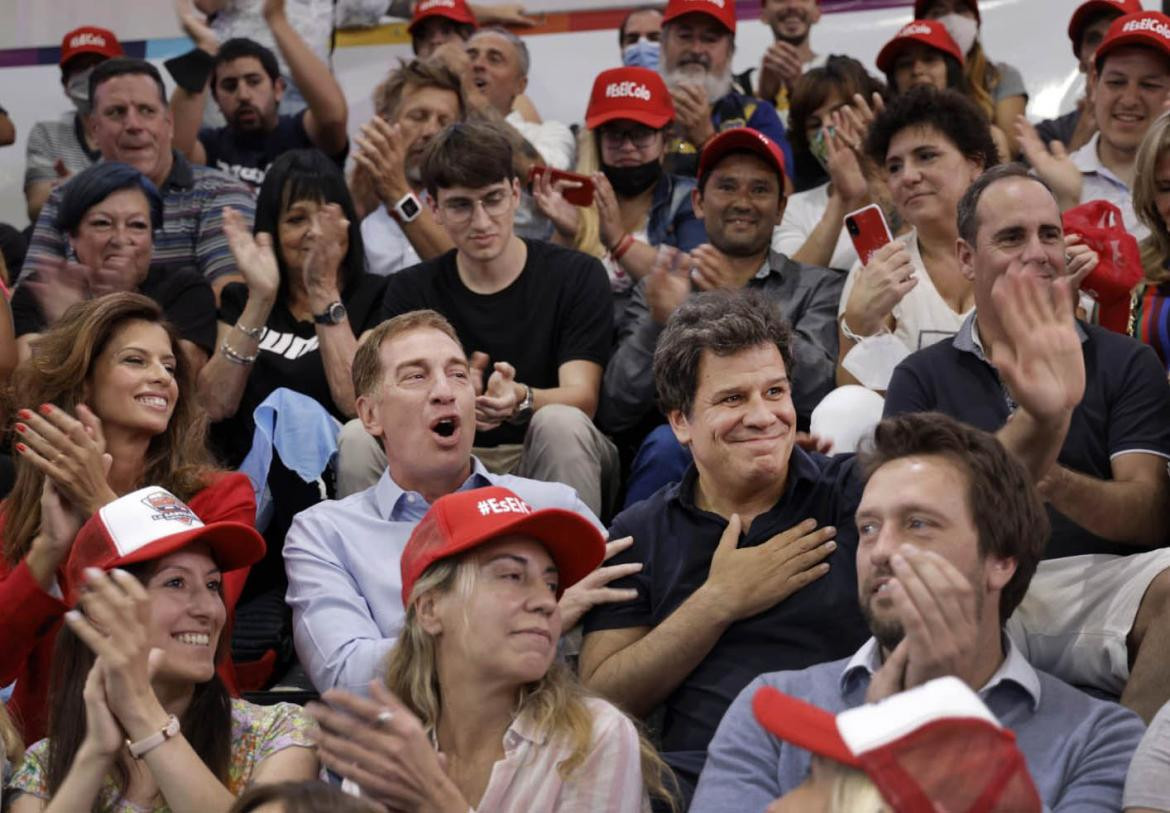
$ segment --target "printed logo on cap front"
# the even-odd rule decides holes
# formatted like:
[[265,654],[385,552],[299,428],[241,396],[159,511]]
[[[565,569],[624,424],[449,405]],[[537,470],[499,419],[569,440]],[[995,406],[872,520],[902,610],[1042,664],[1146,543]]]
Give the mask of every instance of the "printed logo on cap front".
[[516,497],[507,497],[505,498],[491,498],[478,501],[476,507],[482,517],[496,514],[519,514],[524,515],[532,513],[534,509],[522,500]]
[[605,98],[635,98],[650,102],[652,96],[651,92],[647,86],[639,82],[627,81],[610,83],[605,90]]
[[149,486],[111,502],[99,510],[101,520],[120,557],[124,557],[162,538],[185,533],[205,525],[188,506],[168,491],[156,486]]
[[897,36],[901,37],[919,35],[930,35],[934,33],[931,27],[917,22],[912,22],[901,29]]
[[446,8],[455,9],[456,3],[452,0],[426,0],[419,4],[415,13],[417,15],[435,8]]
[[1140,19],[1130,20],[1123,24],[1121,29],[1121,33],[1133,33],[1147,31],[1156,34],[1165,40],[1170,40],[1170,27],[1163,21],[1153,17],[1145,17]]
[[166,491],[156,491],[144,497],[142,502],[158,513],[152,514],[149,518],[156,521],[163,520],[177,521],[189,526],[202,523],[188,506]]
[[106,39],[102,36],[93,32],[83,32],[72,37],[69,42],[69,49],[75,49],[88,46],[94,46],[100,48],[106,48],[107,44]]

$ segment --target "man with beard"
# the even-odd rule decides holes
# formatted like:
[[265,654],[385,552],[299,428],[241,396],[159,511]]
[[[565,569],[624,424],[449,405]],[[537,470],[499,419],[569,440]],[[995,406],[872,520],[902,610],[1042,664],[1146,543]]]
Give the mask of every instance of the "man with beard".
[[761,98],[772,100],[786,127],[790,93],[794,84],[806,70],[824,65],[825,55],[814,55],[809,42],[811,29],[821,18],[820,0],[763,0],[760,20],[771,28],[775,41],[764,53],[757,85],[757,93]]
[[[175,146],[194,163],[212,165],[258,190],[269,164],[287,150],[316,147],[342,165],[347,151],[347,107],[344,95],[328,66],[311,50],[287,19],[284,0],[266,0],[263,9],[264,18],[296,84],[309,106],[295,114],[281,115],[277,111],[286,86],[275,54],[263,45],[246,38],[231,39],[220,45],[211,29],[188,7],[180,9],[180,23],[198,47],[192,52],[169,66],[178,85],[170,101],[175,123]],[[208,75],[213,96],[227,123],[224,127],[198,129],[202,119]]]
[[[792,349],[800,374],[794,381],[792,395],[799,424],[805,427],[815,405],[833,388],[837,340],[834,317],[844,281],[840,273],[797,263],[771,249],[772,234],[785,209],[783,155],[771,140],[754,130],[739,128],[723,132],[709,142],[701,156],[698,185],[692,192],[693,211],[705,225],[709,242],[675,258],[672,252],[660,252],[658,265],[636,286],[622,323],[617,350],[606,369],[598,421],[613,433],[633,427],[655,408],[655,397],[651,363],[657,339],[670,316],[696,290],[755,288],[777,304],[798,338]],[[631,469],[626,505],[650,495],[666,482],[678,481],[691,459],[665,425],[653,430]]]
[[763,133],[781,148],[787,168],[793,166],[792,156],[783,125],[771,103],[733,91],[732,63],[736,25],[735,4],[726,0],[669,0],[663,18],[660,71],[672,93],[676,116],[672,137],[668,140],[666,170],[675,174],[694,176],[697,172],[699,155],[707,141],[723,130],[745,126]]
[[975,690],[1004,727],[1012,730],[1046,810],[1120,810],[1126,771],[1145,727],[1135,714],[1111,702],[1096,699],[1031,666],[1003,631],[1003,624],[1025,594],[1047,537],[1048,525],[1041,500],[1027,469],[990,435],[934,413],[889,418],[877,427],[872,445],[859,460],[867,481],[856,512],[859,602],[872,636],[852,657],[801,670],[761,675],[741,692],[724,717],[713,740],[692,809],[710,813],[757,810],[799,785],[810,772],[810,752],[773,738],[752,716],[752,698],[761,686],[771,686],[834,714],[947,675],[957,676]]

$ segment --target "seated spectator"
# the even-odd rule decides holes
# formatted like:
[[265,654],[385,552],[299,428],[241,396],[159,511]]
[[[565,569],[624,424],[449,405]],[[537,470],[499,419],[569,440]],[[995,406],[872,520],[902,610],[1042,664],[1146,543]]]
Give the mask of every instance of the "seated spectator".
[[[0,684],[17,683],[9,707],[29,743],[44,737],[53,646],[67,607],[60,594],[71,589],[64,567],[72,549],[72,528],[110,502],[149,483],[159,484],[190,503],[195,514],[209,522],[225,520],[247,524],[254,522],[255,502],[248,478],[214,469],[205,445],[202,416],[193,397],[194,385],[187,359],[178,349],[178,338],[155,302],[139,294],[119,293],[78,304],[35,343],[32,356],[14,374],[12,401],[16,406],[16,482],[2,509],[4,563],[0,567],[0,603],[11,609],[2,628],[6,645],[0,652]],[[241,569],[224,579],[224,602],[230,610],[235,605],[247,572]],[[56,525],[42,517],[43,506],[59,504],[74,524]],[[230,663],[224,662],[222,676],[234,687]]]
[[[316,56],[294,29],[285,11],[285,0],[264,3],[263,16],[307,106],[295,113],[280,115],[278,109],[286,87],[274,52],[248,38],[234,38],[220,44],[211,29],[189,7],[180,6],[180,24],[198,47],[190,56],[190,77],[171,68],[178,84],[171,101],[176,146],[191,162],[215,167],[255,189],[262,184],[266,172],[276,158],[289,150],[316,147],[342,165],[347,152],[347,107],[344,93],[326,63]],[[213,97],[226,122],[226,126],[200,128],[205,104],[204,95],[209,81]]]
[[369,801],[348,795],[338,787],[319,780],[309,780],[298,782],[284,782],[254,785],[239,796],[229,813],[380,813],[383,808]]
[[[856,60],[848,56],[834,55],[828,57],[823,66],[808,70],[792,87],[789,121],[789,135],[798,169],[803,159],[816,163],[821,183],[789,197],[782,220],[773,237],[772,248],[798,262],[847,271],[857,262],[857,253],[843,225],[844,215],[889,196],[876,168],[860,150],[849,146],[848,135],[859,148],[861,120],[872,118],[870,104],[879,107],[887,89]],[[845,112],[847,108],[858,115],[858,127],[853,127]]]
[[[283,548],[297,653],[314,686],[321,691],[336,687],[364,693],[401,632],[405,613],[396,563],[406,541],[431,504],[444,494],[491,485],[503,485],[537,507],[570,510],[599,525],[596,518],[568,486],[490,473],[472,453],[477,408],[471,368],[451,323],[431,310],[400,315],[374,328],[358,348],[353,367],[354,389],[362,423],[382,447],[387,465],[374,486],[342,500],[322,502],[296,516]],[[622,568],[602,568],[566,593],[560,608],[565,630],[572,628],[588,608],[599,601],[629,599],[629,592],[604,589],[608,582],[637,568],[628,564]],[[628,546],[628,541],[610,544],[607,555]]]
[[1123,802],[1125,813],[1165,813],[1170,810],[1170,703],[1166,703],[1154,717],[1140,743],[1130,765],[1126,781]]
[[[36,122],[30,129],[27,142],[24,187],[29,221],[36,223],[41,208],[54,187],[74,174],[90,166],[100,158],[98,145],[89,131],[91,111],[88,80],[94,66],[107,59],[124,55],[122,47],[114,34],[108,30],[91,26],[85,26],[68,32],[63,36],[59,62],[62,86],[74,109],[55,120]],[[13,278],[19,269],[11,269]]]
[[[619,333],[619,345],[605,371],[600,421],[610,431],[626,430],[656,412],[652,362],[658,337],[673,312],[697,290],[756,289],[777,306],[796,336],[790,350],[799,371],[789,387],[798,427],[807,428],[814,406],[833,389],[836,342],[834,316],[840,296],[843,276],[826,269],[800,265],[771,250],[771,237],[785,207],[783,158],[777,146],[756,131],[742,128],[725,131],[707,143],[700,161],[699,185],[693,193],[694,210],[709,230],[709,242],[678,258],[664,252],[654,269],[635,290]],[[691,457],[668,426],[659,426],[641,447],[631,469],[626,500],[628,506],[683,478]]]
[[417,58],[426,59],[444,44],[450,42],[465,43],[477,27],[477,22],[474,14],[464,0],[422,0],[415,5],[407,30],[411,37],[412,51]]
[[991,123],[1002,131],[1007,142],[1006,157],[1014,156],[1018,149],[1015,137],[1015,125],[1018,117],[1024,114],[1028,98],[1022,75],[1015,67],[1003,62],[993,62],[986,56],[979,38],[981,19],[977,0],[915,0],[914,17],[918,20],[934,20],[943,24],[963,55],[963,72],[969,80],[977,104],[987,115]]
[[663,12],[659,6],[642,6],[630,10],[619,25],[618,33],[622,65],[628,67],[639,67],[655,70],[659,67]]
[[793,162],[784,127],[771,102],[738,93],[734,90],[731,64],[735,46],[736,17],[734,4],[715,0],[669,0],[663,17],[660,70],[673,97],[675,118],[667,145],[667,172],[691,177],[697,175],[700,151],[710,138],[726,129],[745,126],[761,132],[778,145],[783,153],[786,167],[792,166]]
[[1135,162],[1133,204],[1136,215],[1150,234],[1140,243],[1145,278],[1133,292],[1129,326],[1131,335],[1152,347],[1170,375],[1170,324],[1165,317],[1170,304],[1170,197],[1166,190],[1170,189],[1170,114],[1163,114],[1151,126],[1139,147]]
[[1170,98],[1170,17],[1156,12],[1142,12],[1115,18],[1095,54],[1089,82],[1097,131],[1086,144],[1071,154],[1059,142],[1045,145],[1025,118],[1018,119],[1018,134],[1022,151],[1036,173],[1052,187],[1062,211],[1089,200],[1104,199],[1120,208],[1126,229],[1141,241],[1149,235],[1147,226],[1138,219],[1132,198],[1137,150],[1143,138]]
[[319,764],[309,736],[310,723],[300,708],[287,702],[263,707],[230,697],[216,670],[224,660],[223,634],[231,627],[221,588],[224,574],[249,566],[263,555],[264,542],[252,527],[225,521],[204,525],[189,507],[159,486],[147,486],[111,502],[82,524],[61,499],[45,500],[46,520],[66,536],[75,536],[65,567],[69,580],[63,598],[73,608],[59,637],[53,672],[52,715],[47,738],[31,746],[9,786],[18,795],[11,807],[12,813],[33,813],[44,810],[92,810],[112,813],[141,805],[150,809],[227,811],[248,784],[315,777]]
[[[236,276],[236,269],[222,231],[222,207],[231,206],[249,221],[252,215],[252,195],[244,185],[211,168],[194,166],[172,148],[172,119],[166,101],[164,84],[156,68],[144,60],[120,58],[100,62],[89,77],[91,113],[89,130],[105,161],[121,161],[137,169],[155,185],[163,199],[163,221],[161,230],[155,234],[152,266],[195,266],[216,292]],[[67,256],[68,240],[56,224],[62,189],[53,189],[37,220],[21,274],[26,276],[39,266],[58,263]]]
[[22,282],[12,297],[13,318],[21,359],[28,357],[31,345],[46,330],[52,328],[74,303],[116,291],[138,291],[155,301],[180,334],[180,346],[196,377],[214,349],[215,335],[214,325],[215,299],[210,286],[200,273],[190,266],[166,267],[151,265],[154,233],[163,227],[163,202],[155,186],[133,166],[109,160],[79,172],[62,191],[55,227],[68,238],[71,259],[41,266]]
[[[1165,370],[1150,347],[1106,329],[1077,322],[1077,343],[1065,351],[1083,362],[1087,383],[1068,419],[1059,424],[1059,458],[1034,471],[1052,516],[1052,531],[1032,588],[1008,628],[1029,661],[1071,683],[1120,695],[1121,702],[1148,720],[1170,697],[1170,652],[1162,645],[1170,628],[1170,551],[1164,550],[1170,523],[1165,507],[1170,488],[1166,465],[1170,455],[1170,395]],[[1020,368],[1004,338],[1020,325],[1042,332],[1028,303],[992,294],[997,281],[1019,273],[1051,293],[1071,286],[1065,276],[1065,251],[1060,215],[1053,194],[1019,164],[992,169],[973,184],[960,202],[958,256],[963,275],[972,283],[976,308],[954,338],[913,354],[894,371],[885,403],[886,415],[936,410],[988,431],[1010,428],[1009,415],[1019,396],[1009,373]]]
[[342,423],[356,414],[350,370],[359,335],[377,324],[385,279],[365,272],[360,228],[341,171],[318,150],[297,150],[284,154],[272,165],[258,196],[253,234],[237,212],[226,212],[224,230],[236,264],[247,282],[229,284],[221,293],[216,351],[199,377],[199,396],[213,423],[212,435],[217,451],[230,465],[237,465],[252,445],[254,409],[279,386],[311,396]]
[[[927,85],[940,91],[951,89],[979,104],[979,99],[970,81],[963,71],[963,53],[941,22],[930,20],[915,20],[901,29],[880,51],[876,60],[877,67],[884,72],[891,95],[903,94],[912,87]],[[1008,160],[1012,155],[1004,132],[992,122],[989,126],[1001,160]],[[990,121],[991,110],[984,110]]]
[[421,199],[422,188],[421,165],[428,144],[443,128],[464,118],[465,108],[459,77],[433,61],[416,59],[396,67],[374,91],[375,117],[360,129],[353,155],[355,167],[350,183],[356,209],[362,217],[361,230],[368,271],[385,276],[438,256],[452,248],[452,243]]
[[401,595],[406,614],[402,636],[388,656],[385,685],[372,681],[369,699],[336,689],[323,695],[333,708],[316,704],[309,708],[322,727],[318,745],[325,765],[361,788],[361,794],[397,810],[524,810],[542,813],[583,810],[634,813],[648,808],[647,789],[662,797],[667,769],[630,720],[613,705],[584,691],[570,671],[555,657],[563,622],[557,601],[601,562],[606,544],[597,528],[578,514],[557,509],[536,510],[508,489],[488,486],[439,497],[412,533],[401,555]]
[[1076,151],[1085,145],[1097,130],[1092,101],[1087,93],[1086,82],[1093,69],[1095,55],[1111,24],[1117,17],[1142,11],[1140,0],[1084,0],[1074,12],[1067,27],[1073,53],[1078,62],[1078,75],[1075,83],[1064,96],[1075,99],[1075,109],[1056,118],[1045,120],[1034,126],[1042,144],[1048,145],[1055,140],[1061,142],[1068,151]]
[[788,126],[789,103],[793,88],[804,72],[824,65],[826,55],[813,53],[810,42],[811,30],[821,18],[820,0],[765,0],[761,6],[760,20],[770,28],[774,40],[765,50],[760,68],[756,87],[758,96],[773,103],[783,123]]
[[[694,809],[713,812],[755,810],[798,787],[809,773],[810,753],[802,747],[774,740],[753,716],[751,706],[758,691],[777,690],[832,714],[852,709],[894,693],[932,686],[930,680],[952,675],[977,692],[997,722],[1012,732],[1046,810],[1119,810],[1126,769],[1144,728],[1135,714],[1108,701],[1096,699],[1033,667],[1005,633],[1003,624],[1025,594],[1043,547],[1048,528],[1041,501],[1027,469],[989,435],[937,414],[894,418],[881,423],[861,463],[867,479],[857,510],[857,590],[872,637],[850,657],[800,670],[761,675],[740,693],[718,727],[695,798]],[[1006,769],[1012,762],[1001,758],[981,769],[945,757],[945,748],[929,746],[918,737],[917,748],[930,748],[937,772],[956,771],[951,790]],[[887,752],[866,764],[896,764],[913,777],[911,756],[897,761]],[[865,734],[849,740],[854,748],[879,727],[873,719],[860,723]],[[814,723],[805,716],[804,734],[812,740]],[[910,710],[903,709],[898,721],[906,732]],[[960,803],[940,805],[936,809],[969,809]],[[888,705],[907,703],[908,696],[889,698]],[[1010,811],[1040,809],[1034,802]],[[974,733],[966,741],[976,753]]]
[[884,390],[895,364],[910,353],[956,334],[973,305],[971,283],[961,273],[955,253],[957,204],[967,187],[987,167],[995,164],[997,152],[984,117],[972,102],[957,93],[918,86],[896,97],[875,119],[865,140],[865,151],[877,165],[884,167],[895,210],[911,230],[875,252],[867,265],[855,264],[846,281],[839,308],[840,342],[837,383],[859,383],[876,390]]
[[554,240],[599,257],[608,272],[615,303],[615,318],[619,318],[628,301],[630,287],[650,271],[659,245],[669,245],[687,252],[706,241],[706,232],[693,213],[691,198],[695,180],[663,172],[665,130],[675,115],[670,95],[658,72],[643,68],[619,68],[601,72],[594,81],[578,158],[577,172],[591,177],[595,190],[593,207],[578,207],[565,200],[566,183],[554,183],[548,173],[532,184],[536,203],[555,226]]
[[[612,307],[607,278],[597,259],[537,240],[521,239],[512,230],[521,187],[513,174],[511,146],[502,126],[483,122],[452,125],[437,136],[424,158],[423,176],[433,214],[456,247],[440,257],[389,277],[381,313],[386,318],[417,309],[436,309],[452,322],[463,346],[472,353],[472,378],[476,391],[476,453],[490,470],[571,485],[595,514],[602,515],[617,495],[617,449],[592,423],[612,336]],[[339,489],[344,495],[374,485],[387,464],[374,440],[355,422],[350,422],[340,437]]]

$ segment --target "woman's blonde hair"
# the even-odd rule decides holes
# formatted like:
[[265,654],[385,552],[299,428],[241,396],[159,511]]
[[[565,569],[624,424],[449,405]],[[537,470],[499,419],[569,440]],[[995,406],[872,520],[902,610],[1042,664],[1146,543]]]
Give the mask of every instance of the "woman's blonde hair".
[[[386,685],[415,715],[426,729],[436,729],[441,715],[442,699],[438,676],[436,638],[422,628],[416,610],[419,599],[427,593],[453,594],[465,602],[476,588],[478,568],[472,557],[465,555],[441,560],[431,565],[415,583],[406,611],[404,627],[388,657]],[[571,745],[570,755],[558,764],[558,773],[564,781],[585,761],[592,743],[592,716],[585,701],[594,696],[580,684],[575,675],[560,661],[555,661],[540,680],[525,685],[518,691],[515,714],[528,713],[537,727],[548,734],[550,740],[559,739]],[[649,742],[639,733],[640,753],[644,784],[650,795],[667,801],[673,810],[674,776]]]
[[[598,211],[595,204],[590,206],[581,208],[579,224],[573,248],[577,250],[599,258],[604,257],[607,251],[601,241]],[[600,170],[599,146],[595,132],[587,128],[582,128],[578,136],[577,154],[578,158],[575,170],[578,174],[589,176]]]
[[977,39],[966,56],[964,63],[964,71],[970,82],[972,99],[987,116],[989,121],[995,123],[995,110],[994,93],[1001,80],[999,69],[987,58],[980,42]]
[[1155,285],[1170,281],[1170,271],[1165,267],[1170,258],[1170,230],[1156,207],[1157,183],[1155,172],[1158,161],[1170,150],[1170,113],[1162,113],[1150,127],[1141,142],[1136,154],[1133,190],[1133,207],[1140,221],[1149,229],[1150,233],[1141,243],[1141,261],[1147,280]]

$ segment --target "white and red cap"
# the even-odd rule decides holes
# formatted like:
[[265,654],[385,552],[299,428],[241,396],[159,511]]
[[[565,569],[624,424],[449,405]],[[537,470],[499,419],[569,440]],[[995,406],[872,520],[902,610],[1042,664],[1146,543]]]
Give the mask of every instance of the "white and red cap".
[[784,155],[780,148],[769,138],[755,129],[744,127],[738,127],[725,130],[709,140],[704,147],[700,155],[697,177],[701,180],[730,152],[749,152],[754,153],[775,169],[783,182],[786,172]]
[[934,20],[916,20],[904,26],[881,50],[876,59],[876,64],[879,69],[887,74],[891,72],[899,54],[912,45],[919,44],[927,46],[956,58],[961,65],[964,61],[964,55],[943,24]]
[[1115,49],[1126,46],[1136,46],[1147,47],[1158,51],[1164,55],[1170,57],[1170,17],[1159,12],[1147,12],[1143,11],[1118,17],[1110,26],[1095,55],[1095,65],[1099,71],[1107,54]]
[[407,28],[408,32],[412,33],[417,25],[422,21],[431,17],[443,17],[458,23],[477,26],[477,21],[465,0],[421,0],[416,6],[412,14],[411,20]]
[[672,98],[660,74],[656,71],[641,67],[622,67],[603,71],[595,79],[585,119],[586,127],[594,129],[607,122],[619,119],[628,119],[658,130],[673,120],[675,114]]
[[906,813],[1039,813],[1043,807],[1013,733],[1002,727],[976,694],[962,680],[948,675],[883,700],[833,714],[766,685],[753,696],[753,711],[760,724],[773,735],[804,749],[865,772],[895,811]]
[[[916,0],[914,6],[914,18],[921,19],[935,0]],[[981,22],[981,17],[978,5],[978,0],[964,0],[965,4],[974,14],[977,22]]]
[[734,0],[669,0],[663,15],[664,24],[684,15],[694,13],[706,14],[719,22],[725,29],[734,34],[736,30],[736,14]]
[[227,521],[204,524],[191,508],[165,489],[155,486],[148,486],[106,504],[81,527],[75,539],[65,566],[65,603],[73,605],[84,579],[84,569],[92,567],[108,570],[126,565],[155,560],[197,542],[208,544],[212,557],[223,573],[248,566],[264,557],[265,543],[262,536],[249,524]]
[[94,26],[83,26],[66,33],[62,40],[59,65],[63,66],[76,56],[89,53],[98,54],[108,58],[120,57],[124,54],[122,46],[116,36],[109,30]]
[[1142,12],[1141,0],[1086,0],[1076,10],[1073,14],[1068,27],[1068,33],[1075,54],[1079,46],[1083,30],[1091,18],[1099,14],[1111,12],[1119,16]]

